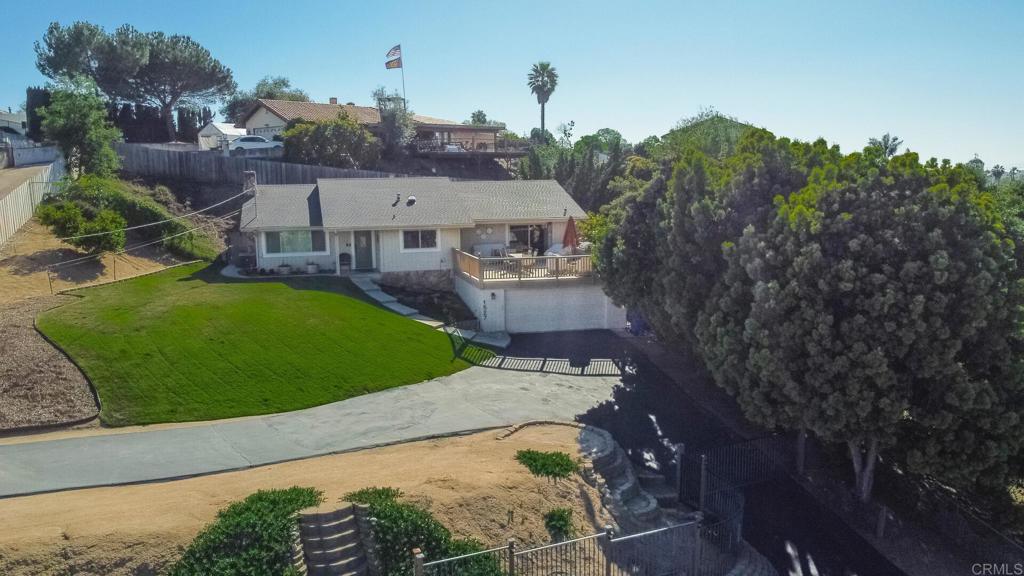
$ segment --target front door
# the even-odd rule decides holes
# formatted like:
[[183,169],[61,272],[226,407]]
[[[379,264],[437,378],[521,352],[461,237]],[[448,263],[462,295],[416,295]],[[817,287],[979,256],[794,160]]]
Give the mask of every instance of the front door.
[[373,268],[372,245],[372,231],[354,231],[354,268],[357,270],[369,270]]

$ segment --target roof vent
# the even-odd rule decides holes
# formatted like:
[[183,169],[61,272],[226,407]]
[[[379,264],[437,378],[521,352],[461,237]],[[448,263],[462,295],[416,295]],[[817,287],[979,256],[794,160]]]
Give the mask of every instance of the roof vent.
[[413,206],[416,202],[416,197],[412,195],[410,195],[407,199],[406,205],[409,206]]
[[338,103],[338,99],[335,97],[330,97],[329,99],[329,103],[333,105],[337,105]]

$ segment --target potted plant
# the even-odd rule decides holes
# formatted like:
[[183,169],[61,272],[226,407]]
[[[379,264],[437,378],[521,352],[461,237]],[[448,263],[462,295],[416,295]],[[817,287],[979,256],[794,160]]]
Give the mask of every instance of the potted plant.
[[319,272],[318,264],[314,262],[308,261],[306,264],[306,272],[309,274],[315,274]]

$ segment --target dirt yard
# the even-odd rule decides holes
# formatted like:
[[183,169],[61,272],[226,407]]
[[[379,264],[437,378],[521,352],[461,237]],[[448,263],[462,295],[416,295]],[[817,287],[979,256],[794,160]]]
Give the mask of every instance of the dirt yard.
[[[0,258],[0,307],[29,297],[50,295],[50,284],[47,279],[47,267],[56,263],[82,257],[83,253],[72,246],[58,240],[49,229],[41,225],[33,219],[24,226],[4,245]],[[128,277],[156,270],[181,261],[171,256],[157,246],[152,246],[115,257],[111,255],[58,269],[51,277],[54,292],[114,280]]]
[[34,220],[26,224],[4,245],[0,258],[0,432],[30,426],[60,425],[94,417],[98,409],[86,379],[72,363],[34,330],[34,318],[39,312],[66,302],[71,296],[51,296],[51,281],[54,292],[132,276],[160,269],[178,261],[155,246],[130,254],[110,256],[61,269],[47,278],[47,267],[55,263],[81,257],[83,253],[57,239],[48,229]]
[[495,431],[459,437],[406,444],[165,483],[84,490],[0,500],[0,517],[5,527],[0,532],[0,573],[13,576],[47,574],[105,575],[152,575],[166,568],[203,526],[213,519],[217,510],[259,489],[312,485],[324,491],[326,502],[337,502],[346,492],[369,486],[390,486],[402,489],[408,499],[425,505],[458,536],[471,536],[489,545],[500,545],[512,537],[524,545],[549,542],[541,515],[555,507],[572,507],[579,533],[597,531],[609,520],[597,492],[577,477],[556,483],[534,477],[513,458],[518,449],[559,450],[578,455],[576,428],[561,426],[536,426],[523,429],[505,440],[498,440]]

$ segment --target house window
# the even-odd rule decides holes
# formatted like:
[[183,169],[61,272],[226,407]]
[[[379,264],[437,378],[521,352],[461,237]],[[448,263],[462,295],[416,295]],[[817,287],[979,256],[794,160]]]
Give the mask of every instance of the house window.
[[438,232],[435,228],[431,230],[402,230],[402,244],[401,248],[403,251],[418,250],[438,250]]
[[264,232],[265,246],[264,253],[270,255],[305,254],[327,254],[325,231],[319,230],[291,230],[293,231]]

